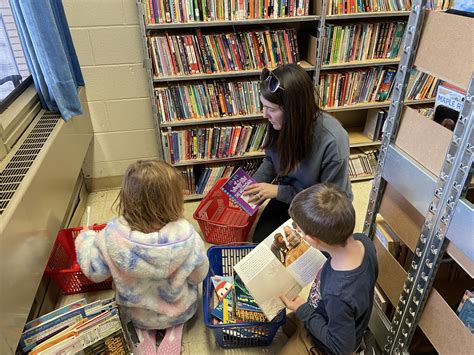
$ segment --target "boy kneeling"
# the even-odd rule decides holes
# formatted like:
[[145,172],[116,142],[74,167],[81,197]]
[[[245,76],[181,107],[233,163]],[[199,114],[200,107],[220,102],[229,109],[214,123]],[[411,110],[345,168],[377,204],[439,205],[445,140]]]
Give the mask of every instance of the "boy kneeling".
[[353,234],[355,223],[355,211],[348,197],[333,185],[327,184],[317,184],[299,193],[293,200],[289,209],[289,214],[296,224],[309,245],[320,250],[327,256],[327,260],[316,277],[306,303],[300,296],[291,301],[283,296],[281,297],[287,308],[294,311],[298,319],[303,322],[299,324],[298,329],[281,351],[280,354],[322,353],[327,354],[350,354],[356,350],[368,325],[373,303],[374,288],[378,273],[378,268],[375,250],[371,240],[362,233]]

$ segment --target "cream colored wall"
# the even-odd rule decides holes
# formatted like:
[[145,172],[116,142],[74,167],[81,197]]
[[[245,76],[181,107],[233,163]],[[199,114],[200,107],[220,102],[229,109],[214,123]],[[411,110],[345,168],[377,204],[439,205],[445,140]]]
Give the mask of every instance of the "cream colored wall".
[[113,187],[118,184],[125,169],[130,163],[140,158],[153,158],[159,156],[159,148],[154,127],[147,78],[143,63],[143,52],[136,4],[135,0],[63,0],[67,18],[86,84],[86,91],[94,133],[94,138],[86,158],[83,169],[89,187],[93,190]]

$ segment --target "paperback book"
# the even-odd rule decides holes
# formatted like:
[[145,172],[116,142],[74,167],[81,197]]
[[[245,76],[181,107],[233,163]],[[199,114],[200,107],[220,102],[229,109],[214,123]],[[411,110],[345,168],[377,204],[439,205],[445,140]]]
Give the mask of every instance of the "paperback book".
[[248,214],[251,216],[257,212],[259,207],[263,201],[256,204],[249,202],[249,198],[251,198],[251,195],[243,196],[243,193],[246,187],[251,184],[256,183],[256,180],[248,174],[242,169],[238,168],[225,184],[221,187],[222,191],[226,193],[232,201]]
[[291,218],[272,233],[234,266],[234,270],[238,275],[249,292],[266,317],[272,321],[285,306],[278,296],[283,295],[290,299],[294,299],[304,287],[314,281],[318,272],[326,262],[326,257],[318,250],[309,246],[298,231],[295,223]]

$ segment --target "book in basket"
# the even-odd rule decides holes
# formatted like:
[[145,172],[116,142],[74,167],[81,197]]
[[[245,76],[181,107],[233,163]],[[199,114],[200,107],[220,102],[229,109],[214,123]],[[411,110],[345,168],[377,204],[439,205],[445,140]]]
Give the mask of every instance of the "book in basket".
[[256,180],[248,174],[242,169],[238,168],[225,184],[221,187],[222,191],[226,193],[232,201],[238,205],[244,211],[251,216],[257,211],[262,202],[255,204],[248,201],[251,195],[247,196],[243,196],[244,189],[249,185],[256,183]]
[[318,250],[309,246],[298,231],[295,223],[290,218],[272,233],[234,266],[234,270],[238,275],[266,317],[271,321],[285,306],[278,295],[285,295],[290,299],[294,299],[304,287],[314,281],[317,274],[326,261],[326,257]]

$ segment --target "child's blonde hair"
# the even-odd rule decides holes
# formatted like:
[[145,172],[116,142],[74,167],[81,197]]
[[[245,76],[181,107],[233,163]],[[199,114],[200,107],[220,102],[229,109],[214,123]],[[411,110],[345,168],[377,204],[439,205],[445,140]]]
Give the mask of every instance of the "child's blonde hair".
[[121,190],[116,202],[116,208],[119,214],[124,217],[131,229],[145,233],[149,233],[157,231],[170,222],[175,221],[183,216],[184,200],[183,194],[184,182],[182,177],[179,171],[166,162],[158,160],[139,160],[128,167],[124,175]]

